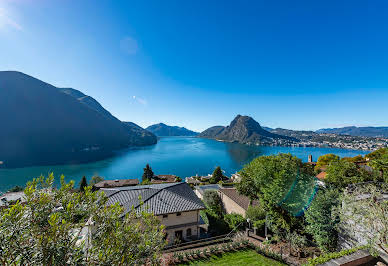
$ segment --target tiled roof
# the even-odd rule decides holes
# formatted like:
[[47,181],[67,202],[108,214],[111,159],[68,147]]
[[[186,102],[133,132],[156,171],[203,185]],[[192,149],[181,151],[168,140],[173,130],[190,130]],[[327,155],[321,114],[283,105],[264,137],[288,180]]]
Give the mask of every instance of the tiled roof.
[[[124,207],[126,213],[130,211],[132,207],[138,212],[145,210],[154,214],[157,215],[203,209],[206,208],[202,202],[195,194],[187,183],[165,183],[163,184],[158,184],[137,186],[123,187],[107,189],[102,189],[108,197],[108,205],[114,204],[117,202]],[[139,195],[144,204],[140,206]]]
[[94,187],[99,188],[110,188],[127,186],[131,186],[139,184],[139,180],[137,179],[118,179],[114,180],[105,180],[98,183],[94,185]]
[[153,178],[152,178],[151,182],[152,184],[167,183],[172,183],[176,182],[176,180],[177,176],[173,175],[158,175]]
[[[219,190],[220,192],[228,197],[245,210],[247,210],[250,204],[250,199],[246,196],[242,195],[234,188],[223,188]],[[255,206],[259,204],[257,201],[253,201],[252,204],[253,205]]]
[[324,171],[321,172],[315,177],[321,180],[325,178],[327,173]]

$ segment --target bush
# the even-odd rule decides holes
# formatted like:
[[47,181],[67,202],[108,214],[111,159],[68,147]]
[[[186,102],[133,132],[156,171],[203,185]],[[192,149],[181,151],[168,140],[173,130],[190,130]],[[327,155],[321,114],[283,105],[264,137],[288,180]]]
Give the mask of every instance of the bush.
[[262,207],[258,206],[249,206],[246,212],[246,218],[248,218],[253,222],[265,219],[266,213]]
[[354,253],[359,250],[364,249],[368,249],[368,246],[359,246],[361,247],[356,247],[351,249],[343,250],[339,252],[336,252],[324,254],[318,257],[313,259],[309,259],[307,264],[304,265],[313,266],[321,264],[322,264],[332,259],[340,258],[341,257]]
[[213,212],[214,212],[215,215],[219,217],[222,217],[223,212],[222,211],[223,207],[222,206],[222,201],[217,191],[213,190],[206,190],[205,193],[204,191],[203,200],[207,208]]
[[230,229],[235,230],[242,230],[244,229],[246,225],[246,221],[244,217],[242,215],[234,213],[230,214],[226,214],[224,217],[224,220],[228,225]]

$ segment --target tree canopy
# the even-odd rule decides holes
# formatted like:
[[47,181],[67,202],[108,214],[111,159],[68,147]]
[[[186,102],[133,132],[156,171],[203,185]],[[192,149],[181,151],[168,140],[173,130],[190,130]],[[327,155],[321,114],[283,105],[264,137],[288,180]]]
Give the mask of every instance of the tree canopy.
[[296,227],[303,221],[293,216],[303,210],[309,199],[314,194],[315,181],[314,177],[307,174],[308,170],[305,169],[302,161],[298,158],[289,154],[278,154],[280,155],[262,156],[255,159],[244,167],[240,173],[242,177],[241,181],[237,186],[238,191],[242,194],[248,196],[252,199],[259,199],[262,205],[269,217],[272,230],[277,231],[288,231]]
[[158,262],[162,250],[165,244],[163,228],[152,214],[144,212],[138,213],[131,211],[124,215],[122,206],[117,205],[106,206],[107,197],[100,191],[92,192],[91,187],[86,187],[83,193],[74,192],[74,182],[65,183],[62,175],[61,180],[61,186],[57,190],[53,185],[55,177],[51,174],[47,179],[40,177],[28,183],[24,192],[26,201],[22,204],[18,202],[0,211],[0,264],[6,265],[114,265],[153,264]]
[[335,217],[335,213],[334,209],[338,206],[339,202],[339,191],[335,189],[324,189],[318,191],[317,195],[305,213],[305,218],[307,222],[306,231],[313,236],[314,240],[322,251],[327,252],[334,251],[337,247],[337,237],[336,224],[338,223],[338,219]]
[[221,182],[223,178],[223,174],[221,169],[219,165],[218,168],[217,166],[213,172],[212,176],[209,181],[211,184],[215,184],[219,182],[220,180]]
[[142,177],[142,182],[150,182],[154,176],[154,174],[152,170],[152,169],[148,163],[144,169],[143,169],[144,171]]
[[334,154],[325,154],[327,155],[323,155],[318,158],[317,163],[315,167],[315,170],[318,171],[322,168],[324,168],[331,164],[331,163],[340,161],[340,157]]

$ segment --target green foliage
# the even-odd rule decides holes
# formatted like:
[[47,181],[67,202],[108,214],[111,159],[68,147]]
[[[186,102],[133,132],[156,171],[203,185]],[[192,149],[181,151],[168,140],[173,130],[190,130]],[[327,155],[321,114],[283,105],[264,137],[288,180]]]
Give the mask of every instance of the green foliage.
[[90,181],[89,185],[93,186],[98,183],[104,181],[104,178],[103,178],[99,176],[93,176]]
[[369,162],[369,166],[371,167],[378,172],[378,177],[379,181],[383,181],[386,183],[388,183],[388,152],[383,154],[382,153],[380,157],[375,156],[375,158]]
[[246,218],[248,218],[252,221],[254,222],[256,221],[265,219],[266,213],[262,206],[249,206],[246,212]]
[[19,192],[24,190],[24,188],[20,186],[17,185],[15,186],[8,191],[10,192]]
[[331,163],[340,161],[340,157],[334,154],[327,154],[319,157],[317,163],[315,167],[315,170],[318,171],[322,168],[326,167],[331,164]]
[[326,183],[331,184],[339,188],[345,188],[349,184],[369,181],[373,181],[378,179],[378,175],[374,172],[369,172],[362,168],[358,168],[353,162],[349,162],[345,160],[340,161],[332,162],[328,167],[326,171],[327,173],[325,180]]
[[204,192],[203,199],[204,203],[210,212],[211,211],[215,216],[219,217],[222,217],[223,215],[223,208],[222,201],[220,197],[220,196],[216,190],[205,190]]
[[331,260],[332,259],[334,259],[349,255],[363,249],[368,249],[368,246],[362,246],[353,248],[349,249],[336,252],[324,254],[320,256],[313,259],[309,259],[307,264],[304,265],[309,266],[313,266],[323,264]]
[[[304,173],[302,161],[300,159],[289,154],[278,154],[280,155],[263,156],[256,158],[242,169],[240,173],[242,177],[241,181],[237,186],[238,191],[242,194],[248,196],[252,199],[260,199],[261,205],[268,215],[268,219],[271,230],[277,234],[285,231],[287,232],[302,227],[303,219],[295,217],[285,209],[295,210],[297,206],[307,201],[305,193],[313,188],[314,184],[314,177],[309,176]],[[284,202],[287,197],[290,201]],[[307,183],[310,187],[305,186]],[[296,182],[298,180],[301,182]]]
[[142,177],[142,182],[151,182],[151,181],[154,176],[154,174],[151,167],[150,167],[148,163],[144,169],[143,169],[144,171]]
[[163,228],[152,214],[146,213],[137,214],[133,210],[123,216],[123,208],[117,204],[112,206],[106,205],[107,199],[101,191],[92,192],[91,187],[85,187],[84,193],[73,193],[74,182],[65,183],[62,175],[61,180],[61,185],[59,189],[53,188],[54,177],[51,173],[47,180],[42,176],[28,183],[24,191],[26,202],[22,204],[18,203],[0,211],[0,265],[114,265],[153,264],[157,263],[165,243],[163,239]]
[[325,190],[319,190],[315,198],[308,209],[305,213],[305,217],[307,224],[306,228],[306,232],[312,235],[319,248],[324,252],[334,251],[337,246],[337,237],[336,224],[338,223],[338,219],[335,215],[334,208],[339,205],[339,194],[338,190],[332,189]]
[[345,157],[341,158],[341,161],[345,161],[353,163],[356,162],[360,162],[365,161],[364,157],[362,155],[358,155],[354,157]]
[[216,167],[212,175],[212,176],[209,181],[211,184],[215,184],[219,182],[220,180],[221,182],[223,178],[223,174],[221,169],[219,165],[218,167]]
[[178,176],[177,176],[175,180],[175,182],[182,182],[182,178]]
[[234,213],[230,214],[228,214],[224,215],[224,219],[225,221],[228,225],[231,230],[242,230],[245,228],[246,224],[246,220],[242,215]]
[[366,155],[365,154],[365,158],[368,158],[370,160],[380,159],[385,156],[388,155],[388,148],[381,148],[379,149],[374,151]]
[[87,186],[87,181],[85,176],[83,176],[80,183],[80,191],[83,192],[85,191],[85,189],[88,185]]

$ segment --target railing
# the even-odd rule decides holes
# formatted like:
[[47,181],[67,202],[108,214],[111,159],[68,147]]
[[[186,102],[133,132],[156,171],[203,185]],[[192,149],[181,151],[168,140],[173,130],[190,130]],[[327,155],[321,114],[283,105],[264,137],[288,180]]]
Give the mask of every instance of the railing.
[[183,243],[175,245],[165,247],[165,251],[171,252],[189,248],[193,248],[205,246],[221,242],[225,242],[225,240],[231,241],[230,240],[232,239],[229,234],[225,234],[227,235],[222,235],[214,237],[207,238],[193,241]]

